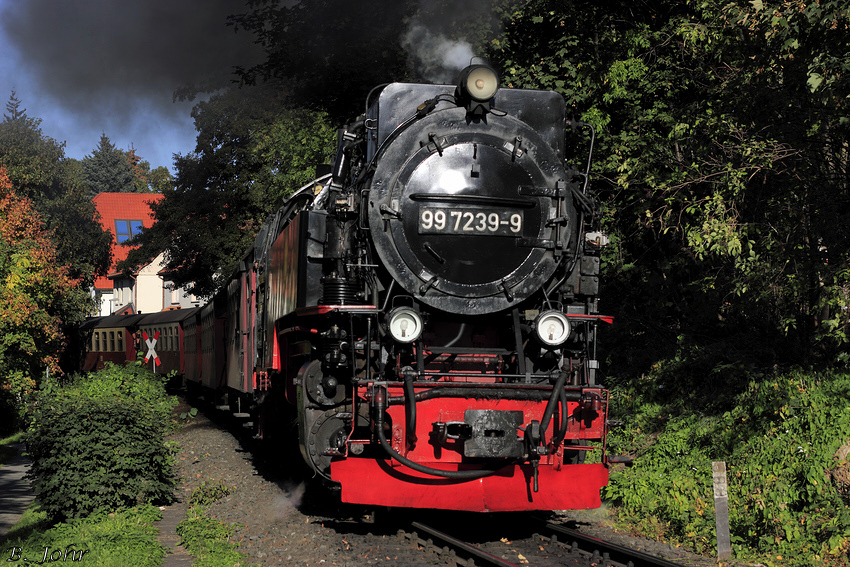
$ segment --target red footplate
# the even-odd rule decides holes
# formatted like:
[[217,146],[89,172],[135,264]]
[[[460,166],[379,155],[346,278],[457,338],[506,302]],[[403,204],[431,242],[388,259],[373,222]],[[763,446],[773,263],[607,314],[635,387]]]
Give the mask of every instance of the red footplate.
[[[601,506],[600,488],[608,483],[608,469],[602,464],[565,465],[557,472],[552,466],[540,466],[538,474],[538,492],[533,491],[533,467],[529,464],[507,466],[493,475],[473,480],[460,481],[429,476],[393,462],[360,458],[351,458],[331,463],[331,478],[342,485],[342,502],[381,506],[441,509],[486,512],[536,510],[588,509]],[[428,464],[434,467],[457,471],[457,465],[452,468]]]

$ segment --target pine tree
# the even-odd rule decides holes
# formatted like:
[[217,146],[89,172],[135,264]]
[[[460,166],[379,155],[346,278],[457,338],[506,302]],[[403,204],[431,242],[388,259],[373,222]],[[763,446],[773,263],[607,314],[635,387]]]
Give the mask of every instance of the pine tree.
[[9,122],[26,119],[26,109],[20,110],[21,101],[16,96],[16,91],[13,89],[9,100],[6,104],[6,109],[9,114],[4,114],[4,121]]
[[136,180],[130,160],[125,152],[117,148],[104,133],[101,138],[98,147],[89,155],[82,160],[83,172],[83,179],[89,187],[92,196],[102,192],[133,192],[137,191]]

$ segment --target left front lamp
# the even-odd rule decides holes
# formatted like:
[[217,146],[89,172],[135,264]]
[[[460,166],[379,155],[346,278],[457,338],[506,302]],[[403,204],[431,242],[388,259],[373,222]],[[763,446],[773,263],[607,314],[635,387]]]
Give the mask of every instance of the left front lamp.
[[548,347],[555,347],[562,344],[568,339],[571,332],[571,326],[565,314],[554,310],[550,310],[540,314],[535,321],[534,327],[540,341]]
[[421,316],[415,309],[408,307],[397,307],[388,313],[387,318],[387,325],[389,333],[394,340],[400,343],[411,343],[417,340],[421,336],[423,329],[423,325]]

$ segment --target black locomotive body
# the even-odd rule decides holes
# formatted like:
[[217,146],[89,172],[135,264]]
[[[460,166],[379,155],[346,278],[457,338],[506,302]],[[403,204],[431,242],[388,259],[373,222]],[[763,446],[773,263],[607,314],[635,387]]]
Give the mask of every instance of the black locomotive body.
[[[491,69],[477,65],[463,72],[460,85],[392,84],[383,89],[362,118],[340,131],[338,152],[331,174],[315,187],[303,188],[281,209],[258,240],[258,326],[264,329],[257,351],[257,371],[267,376],[270,389],[285,392],[297,425],[302,455],[315,472],[341,484],[343,501],[385,505],[480,510],[550,509],[599,506],[599,488],[607,482],[606,435],[607,392],[596,383],[596,325],[610,319],[597,315],[600,237],[586,235],[593,211],[587,192],[587,172],[565,167],[566,122],[564,99],[555,92],[499,89]],[[583,464],[586,452],[599,454],[595,464]]]
[[605,237],[594,229],[594,207],[587,193],[589,165],[582,172],[565,165],[565,138],[571,130],[585,131],[586,124],[566,121],[564,100],[555,92],[500,89],[494,71],[477,64],[463,71],[458,85],[392,84],[383,89],[361,118],[340,131],[338,151],[331,173],[300,189],[264,225],[226,289],[184,323],[186,385],[227,394],[228,406],[241,417],[254,407],[259,437],[283,445],[286,436],[297,436],[302,457],[316,474],[340,485],[342,501],[372,505],[486,511],[598,507],[611,459],[605,452],[608,395],[597,382],[596,327],[611,320],[597,313],[600,253]]

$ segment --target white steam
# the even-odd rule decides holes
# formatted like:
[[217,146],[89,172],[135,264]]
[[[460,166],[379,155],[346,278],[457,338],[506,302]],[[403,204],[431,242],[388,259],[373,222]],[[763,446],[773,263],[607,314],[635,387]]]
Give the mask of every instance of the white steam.
[[413,24],[402,39],[402,45],[414,59],[422,76],[433,83],[442,84],[451,84],[455,82],[459,71],[469,65],[474,55],[471,46],[467,42],[453,40],[440,33],[432,31],[420,24]]
[[288,496],[278,496],[271,501],[268,516],[274,521],[285,521],[298,514],[298,508],[302,501],[305,490],[304,482],[294,486],[290,485],[284,486]]

